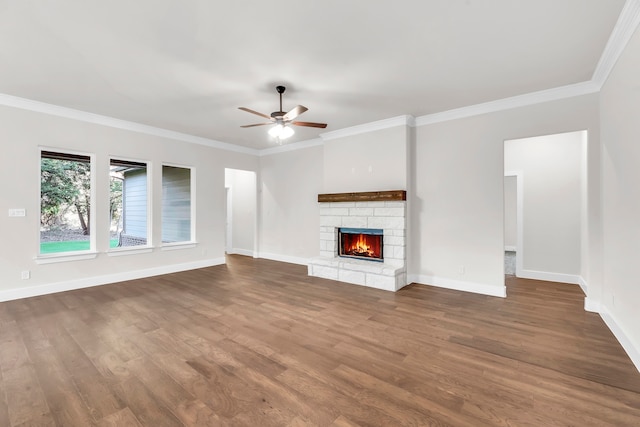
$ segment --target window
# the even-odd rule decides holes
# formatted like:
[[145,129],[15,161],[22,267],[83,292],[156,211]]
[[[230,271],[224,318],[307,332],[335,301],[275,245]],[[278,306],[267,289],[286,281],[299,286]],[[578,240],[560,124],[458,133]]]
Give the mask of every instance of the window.
[[93,248],[91,237],[92,212],[91,199],[91,157],[86,155],[46,151],[41,151],[40,182],[40,255],[81,251],[87,251]]
[[110,235],[110,248],[121,247],[144,246],[148,244],[148,228],[147,163],[115,159],[110,160],[110,197],[109,201]]
[[194,227],[192,203],[193,199],[192,194],[192,170],[188,168],[163,165],[162,170],[162,243],[193,242]]

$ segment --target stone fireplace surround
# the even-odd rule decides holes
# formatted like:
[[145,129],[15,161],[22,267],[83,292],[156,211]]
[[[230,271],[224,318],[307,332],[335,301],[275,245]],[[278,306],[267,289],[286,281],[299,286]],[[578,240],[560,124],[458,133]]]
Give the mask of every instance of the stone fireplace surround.
[[[406,263],[406,190],[390,191],[325,194],[317,195],[320,206],[320,256],[311,259],[308,265],[308,275],[366,286],[395,292],[407,284]],[[339,227],[368,228],[383,229],[384,262],[380,262],[338,257],[338,231]]]

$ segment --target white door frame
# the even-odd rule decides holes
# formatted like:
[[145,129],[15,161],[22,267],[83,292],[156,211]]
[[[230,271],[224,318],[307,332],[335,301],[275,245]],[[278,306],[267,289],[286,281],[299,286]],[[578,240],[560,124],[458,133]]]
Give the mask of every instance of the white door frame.
[[523,248],[523,237],[524,233],[523,226],[524,226],[523,219],[524,202],[523,171],[504,171],[504,177],[516,177],[516,225],[517,229],[516,236],[517,240],[516,245],[516,277],[522,277],[524,253]]
[[226,217],[225,240],[225,250],[227,254],[231,254],[233,246],[233,220],[232,191],[232,187],[225,187],[226,193]]

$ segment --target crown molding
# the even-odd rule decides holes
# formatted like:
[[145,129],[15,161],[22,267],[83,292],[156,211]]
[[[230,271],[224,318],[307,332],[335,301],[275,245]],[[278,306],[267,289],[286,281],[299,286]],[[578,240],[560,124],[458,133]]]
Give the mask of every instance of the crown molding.
[[0,94],[0,105],[2,105],[75,120],[125,130],[196,144],[203,145],[224,150],[246,154],[257,155],[259,150],[239,146],[219,141],[178,132],[106,116],[37,101],[5,94]]
[[260,150],[258,153],[259,157],[265,156],[304,149],[312,147],[319,146],[323,145],[323,141],[319,137],[314,139],[308,140],[303,141],[274,147]]
[[321,134],[320,135],[323,141],[325,141],[361,134],[384,129],[400,126],[415,126],[415,120],[413,116],[407,115],[403,115],[395,117],[341,129]]
[[599,92],[600,88],[596,83],[589,81],[560,87],[516,96],[441,112],[417,117],[415,120],[415,126],[420,126],[464,118],[505,110],[547,102],[567,98]]
[[624,5],[617,22],[611,34],[594,72],[592,77],[592,81],[599,85],[600,89],[603,86],[621,54],[629,41],[640,24],[640,0],[627,0]]

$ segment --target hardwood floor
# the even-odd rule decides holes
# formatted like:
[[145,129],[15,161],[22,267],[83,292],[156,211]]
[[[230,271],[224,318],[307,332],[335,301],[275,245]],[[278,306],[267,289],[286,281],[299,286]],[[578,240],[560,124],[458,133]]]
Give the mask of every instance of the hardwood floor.
[[509,278],[506,300],[412,284],[395,294],[306,276],[306,267],[230,255],[227,265],[16,301],[0,303],[0,426],[337,426],[608,426],[640,426],[640,375],[597,314],[583,312],[583,295],[577,286]]

